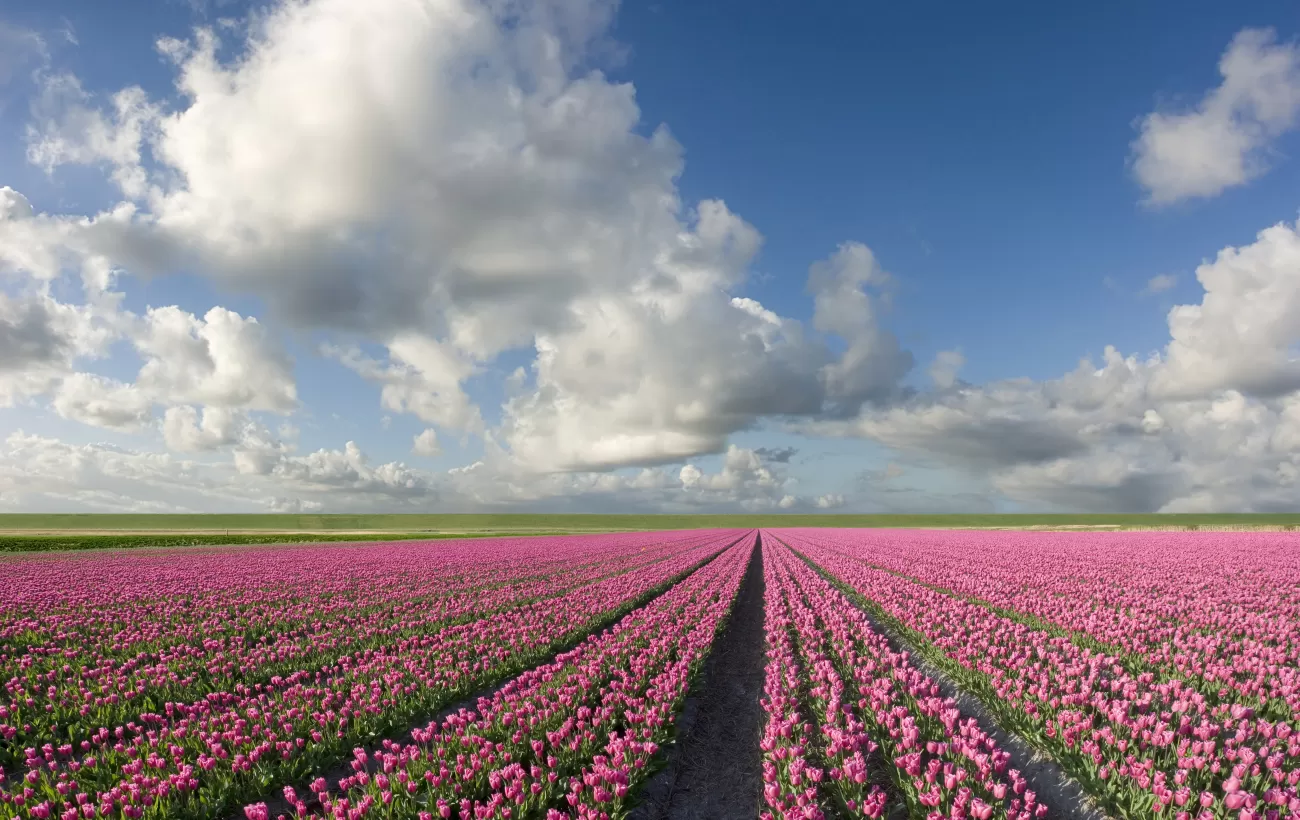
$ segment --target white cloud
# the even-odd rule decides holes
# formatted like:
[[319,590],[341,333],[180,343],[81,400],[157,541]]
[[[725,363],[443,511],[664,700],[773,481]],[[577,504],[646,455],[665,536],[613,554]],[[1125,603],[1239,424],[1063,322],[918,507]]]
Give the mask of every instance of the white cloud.
[[434,457],[438,455],[442,452],[437,438],[436,431],[432,428],[428,428],[415,436],[413,442],[413,451],[415,454],[427,457]]
[[1144,411],[1141,423],[1141,428],[1144,433],[1151,435],[1157,434],[1166,428],[1165,422],[1162,416],[1155,410],[1149,409]]
[[15,81],[21,72],[43,64],[50,58],[46,41],[35,31],[0,21],[0,90]]
[[357,350],[327,346],[324,352],[367,380],[381,385],[381,404],[385,409],[413,415],[425,422],[469,432],[482,432],[483,424],[480,412],[461,387],[461,382],[473,372],[473,365],[448,344],[441,343],[422,334],[403,333],[388,343],[389,361],[386,365],[363,355]]
[[855,413],[864,401],[888,397],[914,363],[911,354],[901,350],[894,336],[881,328],[877,315],[877,305],[882,299],[873,300],[868,288],[880,289],[891,285],[892,277],[882,269],[871,250],[861,243],[849,242],[841,245],[833,256],[811,266],[808,287],[814,298],[814,325],[817,330],[837,335],[847,343],[847,348],[839,360],[825,365],[822,371],[827,396],[841,412]]
[[1175,306],[1168,317],[1171,338],[1163,364],[1153,375],[1151,389],[1158,394],[1171,397],[1199,397],[1217,389],[1233,389],[1255,395],[1277,396],[1300,388],[1300,357],[1294,352],[1300,331],[1300,239],[1295,225],[1279,224],[1260,232],[1254,243],[1238,248],[1227,248],[1197,268],[1196,276],[1205,292],[1200,304]]
[[302,456],[282,456],[266,474],[275,479],[279,486],[292,485],[319,492],[340,491],[353,494],[372,494],[387,498],[428,498],[436,494],[429,475],[409,468],[399,462],[391,462],[371,467],[367,457],[355,442],[348,441],[342,451],[322,449]]
[[[90,255],[136,274],[162,274],[183,265],[230,288],[253,293],[294,326],[349,331],[387,347],[387,362],[335,345],[331,355],[381,387],[382,406],[443,428],[486,433],[479,410],[465,395],[463,383],[506,350],[533,350],[536,358],[525,382],[515,385],[494,438],[522,468],[541,472],[661,464],[725,449],[728,436],[765,416],[852,412],[864,402],[890,395],[912,360],[879,324],[875,290],[888,280],[864,245],[849,243],[811,273],[818,330],[842,337],[848,348],[842,356],[754,300],[736,295],[762,242],[757,231],[718,200],[683,204],[676,189],[683,151],[663,127],[645,134],[632,87],[577,67],[600,59],[615,5],[604,0],[571,0],[512,6],[457,0],[437,5],[319,0],[276,4],[250,27],[237,59],[219,60],[216,34],[203,30],[190,41],[164,40],[158,47],[176,65],[181,104],[169,108],[130,87],[99,105],[70,77],[51,78],[28,144],[32,159],[52,169],[70,162],[107,167],[129,203],[93,219],[32,216],[21,256],[0,238],[0,258],[40,276]],[[292,394],[260,391],[237,405],[281,410],[292,404]],[[205,385],[173,383],[175,403],[206,403]]]
[[670,470],[649,468],[633,472],[524,475],[482,461],[436,474],[394,462],[374,466],[356,443],[348,442],[341,450],[323,449],[297,457],[282,451],[270,453],[260,470],[244,470],[239,463],[181,460],[170,454],[126,449],[104,444],[73,446],[54,439],[17,432],[0,445],[0,510],[105,510],[175,511],[268,509],[276,512],[339,511],[460,511],[522,509],[545,511],[754,511],[813,507],[815,503],[779,489],[794,483],[747,450],[732,448],[717,473],[698,471],[699,481],[687,488]]
[[1296,125],[1300,109],[1300,44],[1278,42],[1272,29],[1244,29],[1236,35],[1218,63],[1223,80],[1190,111],[1152,112],[1141,120],[1140,135],[1134,143],[1134,172],[1150,203],[1160,205],[1197,197],[1212,197],[1233,186],[1244,184],[1268,170],[1268,149],[1273,140]]
[[132,511],[147,512],[195,511],[220,507],[225,499],[204,480],[193,462],[177,460],[170,455],[129,451],[102,444],[74,445],[17,431],[6,438],[0,451],[0,506],[12,511],[65,511],[71,509],[120,512]]
[[202,320],[176,307],[151,308],[144,318],[143,327],[134,342],[146,360],[137,379],[139,386],[165,402],[206,404],[224,408],[241,408],[285,412],[293,410],[298,403],[290,359],[269,338],[258,321],[220,307],[210,309]]
[[704,474],[695,466],[691,464],[687,464],[682,467],[679,473],[679,479],[683,487],[687,489],[691,489],[697,485]]
[[1156,294],[1165,292],[1172,289],[1177,284],[1177,276],[1172,274],[1159,274],[1149,279],[1144,289],[1144,293],[1151,294]]
[[295,514],[321,511],[324,507],[323,503],[312,501],[305,501],[296,498],[274,497],[267,504],[268,511],[275,513],[291,513]]
[[691,463],[681,467],[678,478],[686,499],[697,505],[709,505],[721,507],[734,506],[749,510],[788,508],[799,502],[797,497],[787,491],[795,486],[795,481],[787,476],[785,462],[769,460],[756,450],[739,447],[733,444],[729,446],[723,457],[721,467],[717,473],[707,473]]
[[483,461],[477,461],[468,465],[452,468],[447,471],[449,475],[460,475],[470,473],[481,469],[485,466]]
[[[960,350],[941,351],[927,368],[934,390],[900,386],[913,361],[884,323],[893,280],[867,246],[848,241],[809,268],[810,327],[744,292],[762,235],[720,200],[682,201],[683,150],[668,131],[643,124],[633,88],[597,71],[615,4],[604,0],[415,3],[318,0],[276,3],[247,23],[223,28],[224,46],[209,31],[158,45],[176,69],[177,98],[164,100],[132,87],[98,99],[73,76],[47,72],[33,111],[28,157],[56,175],[68,163],[99,167],[116,183],[122,201],[96,215],[41,213],[19,192],[0,187],[0,404],[48,403],[61,416],[114,430],[136,430],[196,459],[11,435],[0,468],[2,503],[166,508],[379,509],[827,509],[858,502],[839,493],[799,494],[784,451],[735,447],[731,436],[767,422],[872,439],[926,461],[957,466],[1000,494],[1031,504],[1147,509],[1282,507],[1300,474],[1299,234],[1280,224],[1196,269],[1205,297],[1169,312],[1170,344],[1146,359],[1112,350],[1055,380],[965,384]],[[1273,140],[1296,122],[1296,47],[1248,30],[1235,39],[1220,64],[1224,82],[1192,109],[1145,118],[1133,168],[1154,203],[1211,195],[1260,173]],[[298,455],[287,430],[273,436],[257,415],[301,410],[283,332],[324,331],[326,353],[379,388],[381,412],[411,414],[429,427],[411,443],[419,456],[436,451],[437,431],[482,437],[481,460],[436,474],[395,462],[373,465],[357,442]],[[256,320],[218,306],[200,317],[174,306],[131,315],[113,286],[181,271],[269,306]],[[143,360],[129,384],[84,371],[115,342],[126,340]],[[501,413],[480,410],[466,385],[510,368]],[[60,301],[78,278],[85,304]],[[1153,277],[1147,291],[1168,291],[1173,277]]]
[[150,424],[153,420],[151,399],[135,386],[118,382],[88,373],[74,373],[63,379],[59,384],[51,403],[54,410],[62,417],[93,426],[122,431],[136,431]]
[[0,291],[0,407],[9,406],[28,398],[46,393],[54,388],[71,370],[76,360],[101,355],[114,334],[96,308],[61,303],[41,292],[12,296]]
[[288,450],[287,446],[276,440],[266,428],[256,423],[244,412],[223,407],[208,406],[199,411],[192,406],[182,405],[169,408],[165,411],[162,422],[163,439],[170,450],[177,452],[206,452],[235,447],[236,466],[243,472],[256,473],[265,472],[265,468],[251,467],[261,458],[274,458],[277,454]]
[[232,464],[179,460],[169,454],[130,450],[102,444],[74,446],[46,437],[25,434],[20,431],[9,435],[0,451],[0,508],[21,510],[44,509],[103,509],[157,511],[239,510],[267,506],[274,510],[310,511],[327,506],[338,511],[401,510],[438,501],[432,478],[395,462],[372,466],[354,442],[349,442],[343,450],[322,450],[299,457],[279,453],[266,470],[254,472],[232,469]]
[[1280,224],[1260,232],[1251,245],[1226,249],[1196,269],[1204,293],[1200,303],[1176,306],[1169,312],[1170,341],[1162,353],[1142,360],[1107,347],[1101,365],[1086,361],[1059,379],[1040,382],[1018,379],[918,396],[891,407],[865,411],[852,421],[813,425],[815,432],[863,436],[937,463],[955,466],[987,483],[989,491],[1034,505],[1114,511],[1278,510],[1294,508],[1291,485],[1300,463],[1300,238],[1295,226]]
[[[36,292],[12,297],[0,291],[0,407],[48,395],[51,408],[62,417],[93,426],[122,431],[136,431],[153,426],[155,404],[164,407],[163,440],[182,451],[207,450],[239,441],[248,422],[240,410],[261,409],[288,412],[296,407],[296,389],[287,357],[263,332],[257,321],[217,307],[202,320],[174,307],[152,309],[142,318],[118,309],[120,294],[91,294],[97,301],[83,305],[66,304],[50,298],[43,283]],[[77,369],[87,361],[107,356],[112,342],[128,337],[145,361],[135,382],[126,383]],[[205,404],[201,426],[194,408],[176,403]]]
[[928,373],[937,388],[944,390],[951,389],[957,382],[957,374],[965,363],[965,358],[960,350],[939,351],[928,369]]

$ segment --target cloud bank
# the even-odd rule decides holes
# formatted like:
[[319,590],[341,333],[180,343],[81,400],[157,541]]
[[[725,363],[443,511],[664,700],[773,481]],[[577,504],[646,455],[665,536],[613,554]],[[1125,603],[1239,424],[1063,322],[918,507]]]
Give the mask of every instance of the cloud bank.
[[[1294,225],[1279,224],[1197,268],[1203,299],[1168,312],[1169,344],[1144,359],[1112,350],[1055,380],[967,384],[961,350],[941,351],[927,367],[925,388],[906,386],[916,361],[885,324],[895,280],[865,243],[848,239],[807,267],[808,322],[745,295],[762,234],[720,200],[682,201],[683,150],[666,126],[643,123],[633,87],[601,71],[616,4],[599,0],[399,0],[280,2],[236,26],[157,41],[175,76],[171,94],[151,94],[136,86],[92,95],[74,75],[41,70],[27,134],[27,159],[56,175],[74,166],[98,169],[113,186],[116,201],[95,214],[39,212],[21,192],[0,188],[0,406],[42,407],[87,427],[139,436],[140,448],[69,443],[21,431],[7,435],[0,464],[0,505],[8,508],[341,510],[346,509],[853,509],[856,491],[802,493],[790,467],[794,449],[737,447],[737,433],[774,428],[875,441],[914,461],[962,471],[993,495],[1035,506],[1127,510],[1272,509],[1287,506],[1300,465],[1300,365],[1294,352],[1300,321],[1300,240]],[[1142,120],[1132,168],[1154,205],[1213,195],[1263,172],[1270,141],[1294,126],[1300,103],[1298,48],[1252,29],[1237,36],[1219,63],[1224,82],[1188,111],[1154,113]],[[378,387],[379,411],[411,417],[423,428],[408,444],[416,460],[439,458],[449,438],[481,443],[482,459],[447,471],[370,460],[358,442],[299,455],[294,437],[270,428],[304,411],[286,334],[323,334],[318,356]],[[140,279],[185,273],[267,306],[257,318],[217,305],[199,315],[171,305],[128,312],[122,294]],[[502,381],[500,406],[482,406],[470,383],[521,357],[528,362]],[[104,372],[112,350],[126,350],[140,362],[130,380]],[[1151,278],[1149,292],[1169,291],[1174,278]]]

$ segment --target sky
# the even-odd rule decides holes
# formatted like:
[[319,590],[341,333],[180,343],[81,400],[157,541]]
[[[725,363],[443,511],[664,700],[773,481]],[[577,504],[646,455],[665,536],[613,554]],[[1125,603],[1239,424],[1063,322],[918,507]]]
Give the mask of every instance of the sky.
[[1051,4],[910,4],[550,0],[52,0],[39,4],[0,0],[0,511],[1179,512],[1296,510],[1300,492],[1300,9],[1284,3],[1095,3],[1084,12]]

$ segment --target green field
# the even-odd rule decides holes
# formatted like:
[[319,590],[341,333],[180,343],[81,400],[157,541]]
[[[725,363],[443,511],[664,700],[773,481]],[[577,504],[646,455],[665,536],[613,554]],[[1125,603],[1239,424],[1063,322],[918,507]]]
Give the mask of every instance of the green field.
[[[328,542],[366,542],[478,538],[507,535],[503,533],[233,533],[121,533],[117,534],[68,532],[56,533],[0,533],[0,553],[67,551],[107,549],[194,547],[220,545],[310,544]],[[549,534],[545,533],[513,532],[507,534],[515,536]]]
[[213,544],[294,543],[322,541],[381,540],[445,537],[744,527],[993,528],[1068,527],[1228,529],[1300,527],[1300,514],[1073,515],[1063,514],[980,515],[610,515],[590,514],[278,515],[0,514],[0,552],[108,548],[190,546]]
[[718,527],[945,527],[1111,526],[1126,527],[1236,527],[1300,525],[1300,513],[1274,514],[1060,514],[797,515],[793,514],[717,515],[498,514],[377,514],[373,515],[249,514],[0,514],[0,531],[209,531],[304,532],[351,531],[430,532],[587,531],[688,529]]

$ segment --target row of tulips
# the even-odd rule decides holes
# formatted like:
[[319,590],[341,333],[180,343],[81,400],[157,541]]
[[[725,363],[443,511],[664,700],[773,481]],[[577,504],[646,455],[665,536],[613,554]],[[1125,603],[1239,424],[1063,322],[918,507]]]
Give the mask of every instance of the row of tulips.
[[932,660],[985,702],[1000,720],[1056,759],[1105,809],[1123,818],[1165,815],[1181,818],[1276,818],[1300,814],[1300,738],[1287,724],[1265,721],[1243,706],[1212,705],[1193,688],[1177,680],[1160,682],[1152,673],[1132,674],[1116,658],[955,596],[938,591],[850,557],[854,538],[865,542],[870,536],[783,530],[780,535],[803,555],[858,595]]
[[673,719],[734,600],[755,546],[751,536],[601,634],[590,636],[579,646],[513,679],[494,694],[412,733],[412,743],[385,742],[376,753],[355,749],[351,773],[330,790],[323,779],[306,792],[286,788],[280,805],[253,804],[244,809],[251,820],[286,816],[416,818],[612,818],[624,816],[659,747],[673,736]]
[[[343,760],[351,748],[406,729],[419,719],[480,688],[517,674],[561,647],[610,622],[712,558],[743,535],[741,530],[691,537],[670,556],[574,589],[562,573],[551,578],[555,593],[438,628],[346,654],[325,665],[207,695],[190,703],[172,703],[114,731],[102,730],[78,747],[48,745],[27,750],[23,768],[0,785],[0,817],[80,817],[219,818],[275,785],[303,781]],[[482,595],[480,603],[491,606],[491,595]]]
[[[765,769],[771,779],[765,792],[774,817],[841,816],[883,817],[894,794],[912,817],[1029,820],[1047,813],[1018,771],[1008,768],[1010,756],[949,698],[942,697],[938,685],[911,664],[908,653],[893,651],[860,610],[774,538],[767,539],[767,582],[788,630],[793,632],[798,664],[806,673],[802,696],[815,722],[812,764],[799,773],[773,763]],[[799,805],[799,797],[820,799],[820,806]],[[801,782],[810,779],[821,788],[815,795]],[[789,783],[791,774],[800,774],[800,783]]]
[[[327,665],[340,657],[436,630],[440,626],[564,591],[556,583],[578,586],[664,558],[689,547],[694,535],[650,545],[646,535],[572,540],[445,542],[440,544],[244,550],[235,564],[228,553],[144,555],[130,578],[154,576],[156,584],[107,583],[120,557],[41,558],[8,562],[4,570],[13,583],[0,590],[0,631],[9,637],[0,642],[0,675],[6,682],[0,698],[0,767],[22,762],[24,748],[94,742],[94,736],[160,710],[165,702],[192,702],[205,696]],[[62,586],[25,582],[32,577],[57,578]]]
[[[767,810],[762,813],[763,820],[821,820],[825,817],[820,787],[825,773],[816,750],[810,711],[803,699],[805,684],[803,668],[798,661],[792,630],[793,621],[787,596],[776,583],[772,569],[772,549],[770,539],[764,551],[764,626],[766,653],[764,692],[762,704],[767,719],[761,741],[763,796]],[[877,787],[869,793],[869,807],[879,803],[885,795]],[[859,771],[865,775],[865,766]]]
[[[891,532],[856,544],[858,558],[1024,618],[1028,623],[1069,636],[1078,643],[1115,653],[1134,672],[1150,671],[1159,678],[1184,680],[1212,703],[1236,704],[1300,730],[1300,557],[1294,549],[1294,535],[1282,533],[961,533]],[[829,533],[821,542],[831,547],[839,539]]]

